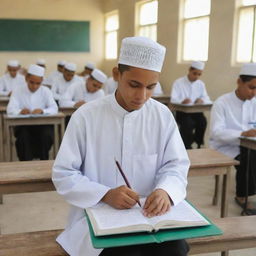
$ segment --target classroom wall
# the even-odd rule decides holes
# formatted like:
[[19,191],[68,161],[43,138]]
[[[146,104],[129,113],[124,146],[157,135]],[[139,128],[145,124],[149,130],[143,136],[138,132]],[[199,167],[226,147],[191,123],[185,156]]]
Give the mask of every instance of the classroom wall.
[[[235,88],[237,77],[239,73],[240,66],[232,64],[232,45],[234,21],[235,1],[212,0],[210,22],[209,54],[205,69],[202,76],[202,80],[205,81],[209,95],[213,99]],[[177,78],[186,74],[189,66],[189,63],[178,63],[177,49],[179,43],[178,38],[179,24],[180,0],[159,0],[158,17],[158,42],[166,46],[167,50],[165,62],[160,81],[165,92],[169,94],[173,81]],[[134,16],[136,0],[104,0],[103,9],[105,13],[118,9],[120,16],[119,45],[123,37],[129,36],[133,36],[135,32]],[[111,70],[116,61],[110,61],[104,60],[103,65],[104,70],[111,75]]]
[[9,59],[16,59],[20,60],[21,64],[26,67],[30,64],[35,62],[38,58],[44,58],[47,62],[47,71],[49,72],[56,69],[56,64],[58,60],[64,59],[68,61],[77,63],[79,71],[83,69],[84,65],[87,61],[94,62],[100,67],[103,59],[103,41],[104,17],[102,9],[102,0],[20,0],[16,1],[4,0],[0,0],[0,18],[35,19],[71,20],[90,21],[90,43],[91,51],[87,53],[61,52],[0,52],[0,74],[2,74],[6,68],[6,64]]

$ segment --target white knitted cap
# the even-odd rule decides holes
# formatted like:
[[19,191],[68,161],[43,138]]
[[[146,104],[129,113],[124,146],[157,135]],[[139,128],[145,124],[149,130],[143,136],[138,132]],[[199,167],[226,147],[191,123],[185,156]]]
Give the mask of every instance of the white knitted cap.
[[89,62],[87,63],[86,63],[85,67],[92,70],[95,68],[95,64],[90,62]]
[[107,77],[103,72],[98,69],[94,69],[91,74],[91,75],[93,78],[101,83],[105,83],[107,79]]
[[127,37],[122,40],[119,59],[118,63],[134,67],[160,72],[162,68],[164,60],[166,49],[165,47],[150,39],[145,37]]
[[19,61],[17,60],[9,60],[7,64],[8,66],[13,67],[19,67]]
[[203,70],[205,65],[205,63],[200,61],[194,61],[191,63],[191,67],[192,67],[199,70]]
[[36,64],[41,65],[45,65],[46,63],[47,62],[43,59],[37,59]]
[[28,72],[28,74],[34,75],[39,77],[43,77],[44,75],[44,71],[46,70],[42,67],[35,64],[31,64],[29,67]]
[[256,76],[256,63],[247,63],[243,65],[240,72],[240,75],[243,75]]
[[65,69],[67,69],[67,70],[75,72],[77,67],[75,63],[66,63],[65,65]]
[[60,62],[59,60],[57,64],[61,66],[64,66],[67,62],[64,60],[60,60]]

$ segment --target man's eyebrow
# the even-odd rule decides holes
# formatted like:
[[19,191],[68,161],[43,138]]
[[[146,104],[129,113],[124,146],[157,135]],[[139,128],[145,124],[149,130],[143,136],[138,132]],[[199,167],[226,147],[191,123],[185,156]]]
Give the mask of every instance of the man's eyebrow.
[[[143,84],[135,80],[131,80],[129,81],[138,85],[143,85]],[[157,82],[146,86],[148,87],[149,86],[153,86],[157,84],[157,83]]]

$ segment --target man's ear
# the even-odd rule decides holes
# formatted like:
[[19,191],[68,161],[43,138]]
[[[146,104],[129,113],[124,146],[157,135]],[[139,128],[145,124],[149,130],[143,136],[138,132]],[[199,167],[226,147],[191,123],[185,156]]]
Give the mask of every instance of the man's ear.
[[113,79],[116,81],[120,80],[119,79],[120,71],[119,73],[118,67],[114,67],[112,70]]

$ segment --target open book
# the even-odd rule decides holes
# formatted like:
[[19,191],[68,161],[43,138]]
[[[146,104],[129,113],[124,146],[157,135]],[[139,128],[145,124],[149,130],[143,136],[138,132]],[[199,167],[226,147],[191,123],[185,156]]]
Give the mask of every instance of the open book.
[[111,235],[138,232],[155,232],[161,229],[169,229],[189,227],[202,226],[211,225],[195,208],[193,208],[190,204],[184,200],[176,206],[172,206],[170,211],[163,215],[150,218],[145,217],[142,213],[142,209],[137,205],[130,209],[125,210],[121,210],[115,209],[108,205],[103,203],[99,203],[98,205],[85,209],[91,223],[95,236]]

